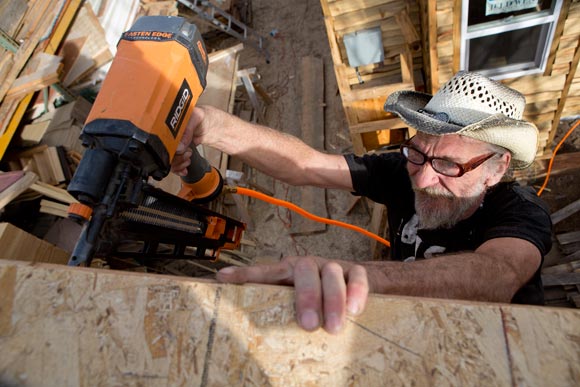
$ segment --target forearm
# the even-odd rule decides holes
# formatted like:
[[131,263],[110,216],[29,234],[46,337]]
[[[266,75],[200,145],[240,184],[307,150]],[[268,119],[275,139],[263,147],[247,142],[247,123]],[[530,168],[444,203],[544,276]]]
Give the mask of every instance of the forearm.
[[269,128],[244,121],[235,116],[214,110],[211,117],[217,120],[199,141],[231,155],[236,156],[249,165],[277,179],[293,185],[315,185],[330,188],[352,189],[352,183],[346,162],[342,156],[324,154],[312,148],[296,137]]
[[383,294],[394,294],[425,297],[472,300],[496,302],[510,302],[514,294],[521,286],[524,280],[518,276],[515,268],[486,256],[476,253],[461,253],[412,262],[398,262],[392,261],[366,262],[362,264],[367,270],[371,292]]

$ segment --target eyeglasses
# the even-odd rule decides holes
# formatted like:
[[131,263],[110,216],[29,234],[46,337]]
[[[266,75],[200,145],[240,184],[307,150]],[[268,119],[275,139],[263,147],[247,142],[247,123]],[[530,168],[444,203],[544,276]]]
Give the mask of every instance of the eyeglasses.
[[411,146],[408,139],[408,141],[401,145],[400,150],[402,155],[412,164],[421,166],[428,162],[429,162],[434,171],[442,175],[450,177],[459,177],[470,171],[475,169],[494,156],[497,153],[492,153],[474,158],[463,164],[458,163],[442,158],[434,157],[430,157],[417,149]]

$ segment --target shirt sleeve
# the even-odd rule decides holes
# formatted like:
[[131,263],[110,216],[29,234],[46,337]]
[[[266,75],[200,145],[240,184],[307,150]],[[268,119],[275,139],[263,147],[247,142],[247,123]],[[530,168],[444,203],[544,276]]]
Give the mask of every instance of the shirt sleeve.
[[[394,199],[394,191],[405,192],[409,190],[411,185],[406,169],[404,157],[398,153],[392,152],[389,153],[365,155],[361,157],[351,154],[344,155],[350,170],[354,190],[353,194],[364,196],[378,203],[387,204],[392,203]],[[393,190],[395,186],[399,190]]]
[[534,244],[544,257],[550,251],[552,244],[551,236],[552,234],[552,224],[549,212],[547,206],[544,201],[539,198],[531,188],[513,184],[507,194],[495,195],[490,203],[486,203],[483,205],[489,205],[492,210],[492,225],[486,231],[484,235],[485,240],[501,237],[513,237],[526,240]]

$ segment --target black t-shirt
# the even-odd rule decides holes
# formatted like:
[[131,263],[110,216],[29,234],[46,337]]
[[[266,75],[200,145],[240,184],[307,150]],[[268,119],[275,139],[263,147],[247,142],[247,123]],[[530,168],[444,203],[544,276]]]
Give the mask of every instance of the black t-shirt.
[[[388,210],[389,236],[391,243],[391,258],[395,260],[410,260],[426,258],[439,254],[474,250],[487,240],[503,237],[512,237],[526,240],[534,244],[539,250],[543,258],[551,249],[551,219],[546,205],[535,193],[532,188],[524,187],[514,182],[502,182],[491,188],[486,194],[482,205],[471,217],[460,222],[450,229],[428,230],[417,229],[417,220],[414,207],[414,196],[404,157],[398,153],[386,153],[378,155],[367,155],[360,157],[350,154],[345,156],[350,169],[355,194],[365,196],[378,203],[386,204]],[[544,304],[544,297],[539,268],[531,280],[514,295],[512,303]]]

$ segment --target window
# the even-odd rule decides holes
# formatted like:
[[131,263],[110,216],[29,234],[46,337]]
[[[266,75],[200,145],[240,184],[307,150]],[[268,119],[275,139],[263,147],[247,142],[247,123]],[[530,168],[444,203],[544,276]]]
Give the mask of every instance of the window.
[[460,66],[462,70],[476,71],[493,78],[500,79],[544,72],[562,3],[562,0],[470,0],[463,2],[461,32],[461,61]]

